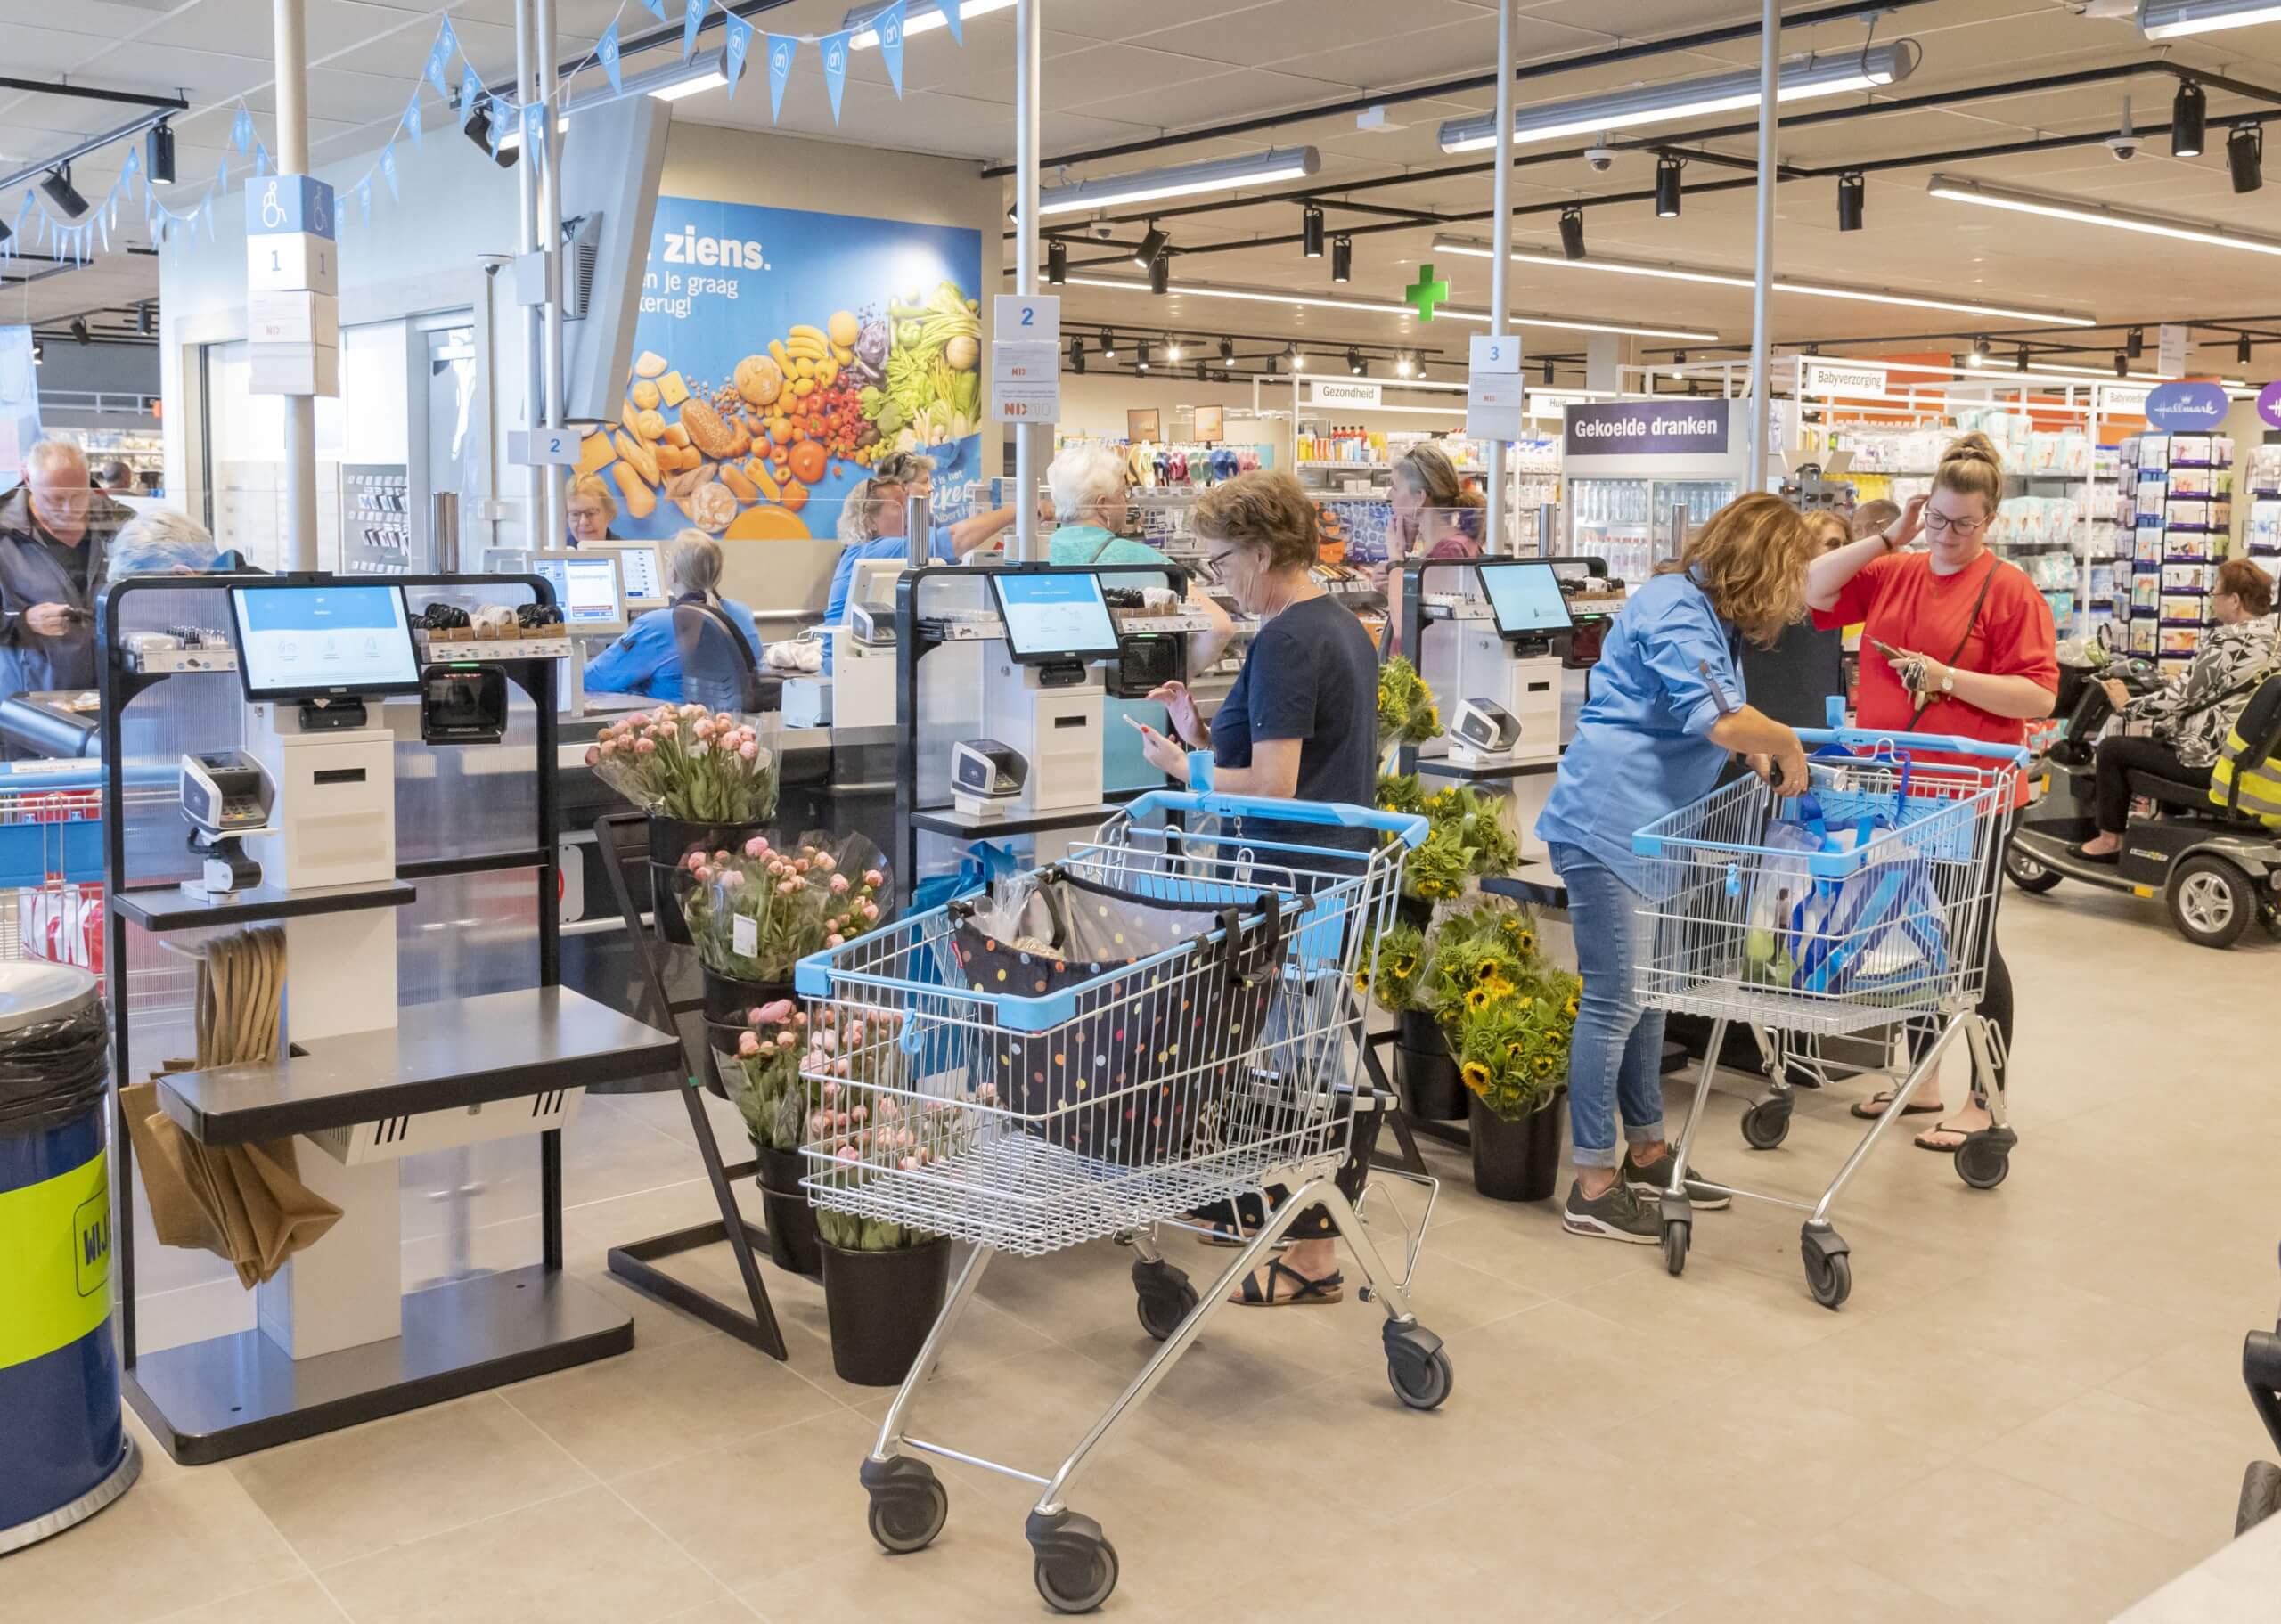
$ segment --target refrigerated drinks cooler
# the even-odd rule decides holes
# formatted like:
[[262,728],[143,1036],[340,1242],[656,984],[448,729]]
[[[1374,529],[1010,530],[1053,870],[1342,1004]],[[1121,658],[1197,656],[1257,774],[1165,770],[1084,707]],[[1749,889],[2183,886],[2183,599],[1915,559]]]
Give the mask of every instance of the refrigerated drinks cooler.
[[1582,403],[1566,408],[1563,469],[1568,494],[1569,552],[1605,559],[1611,575],[1632,583],[1645,579],[1657,564],[1677,558],[1685,538],[1742,491],[1747,472],[1746,421],[1736,401],[1666,396],[1655,400]]

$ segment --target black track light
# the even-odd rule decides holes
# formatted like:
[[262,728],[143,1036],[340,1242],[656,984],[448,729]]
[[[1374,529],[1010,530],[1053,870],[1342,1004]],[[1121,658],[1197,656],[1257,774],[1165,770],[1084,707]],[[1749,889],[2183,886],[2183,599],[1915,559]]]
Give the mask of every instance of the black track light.
[[85,347],[91,343],[88,323],[83,316],[72,318],[68,330],[76,345]]
[[[491,136],[492,126],[488,103],[481,99],[472,99],[463,110],[462,133],[468,140],[490,157],[500,168],[511,168],[519,158],[519,143],[494,145]],[[1010,209],[1010,223],[1013,216]]]
[[145,170],[147,180],[158,184],[172,184],[176,178],[175,138],[169,124],[160,123],[151,127],[146,139]]
[[1104,333],[1101,341],[1101,351],[1104,359],[1114,363],[1116,357],[1116,340],[1113,333]]
[[2023,373],[2028,370],[2031,363],[2030,350],[2024,345],[2018,348],[2015,357],[2015,369]]
[[1862,228],[1865,200],[1865,178],[1860,171],[1850,171],[1841,175],[1838,182],[1837,202],[1838,229],[1842,232],[1858,231]]
[[1151,221],[1132,256],[1132,263],[1140,268],[1148,269],[1163,255],[1169,243],[1169,236]]
[[1673,365],[1679,367],[1685,367],[1688,363],[1688,352],[1680,349],[1673,353]]
[[1209,376],[1206,363],[1200,360],[1195,366],[1195,376],[1198,382],[1209,381]]
[[1345,283],[1351,280],[1353,249],[1351,237],[1344,233],[1331,238],[1331,281],[1335,283]]
[[1355,376],[1362,376],[1366,370],[1364,360],[1359,349],[1350,347],[1346,355],[1350,374]]
[[1285,358],[1288,370],[1294,373],[1300,371],[1304,366],[1305,357],[1294,340],[1287,344]]
[[1677,217],[1681,213],[1681,159],[1667,154],[1659,158],[1656,167],[1655,188],[1656,216],[1663,218]]
[[1989,339],[1984,335],[1975,337],[1973,345],[1973,354],[1975,358],[1983,362],[1990,356],[1991,348]]
[[1303,210],[1303,256],[1311,258],[1322,257],[1324,250],[1324,215],[1320,206],[1309,204]]
[[2125,353],[2118,351],[2113,359],[2113,372],[2118,377],[2127,377],[2129,370],[2129,355]]
[[1159,253],[1149,264],[1149,283],[1151,294],[1163,295],[1168,291],[1170,261],[1168,253]]
[[2173,98],[2169,144],[2172,157],[2187,158],[2201,156],[2205,150],[2206,96],[2199,85],[2189,79],[2182,80]]
[[69,165],[63,165],[49,172],[40,182],[40,188],[67,217],[75,218],[86,212],[88,207],[86,200],[71,184]]
[[1395,366],[1397,376],[1405,379],[1411,377],[1417,370],[1415,359],[1409,352],[1403,351],[1397,355]]
[[137,331],[140,336],[148,337],[152,335],[154,329],[154,307],[146,302],[137,306],[136,321]]
[[1555,363],[1548,357],[1541,364],[1541,375],[1544,385],[1549,388],[1555,381]]
[[1580,206],[1572,205],[1564,208],[1559,217],[1559,235],[1565,257],[1571,261],[1582,260],[1585,256],[1583,213]]
[[1146,341],[1140,341],[1136,347],[1136,368],[1138,371],[1146,373],[1149,369],[1151,363],[1151,345]]
[[2247,333],[2243,333],[2237,338],[2236,355],[2237,363],[2244,366],[2251,365],[2252,359],[2252,340]]
[[2133,327],[2127,330],[2125,338],[2124,355],[2132,361],[2140,358],[2144,349],[2144,328]]
[[4,243],[14,234],[13,230],[4,220],[0,220],[0,243]]
[[1067,245],[1064,240],[1057,238],[1049,241],[1047,247],[1047,282],[1051,285],[1063,285],[1066,282],[1067,268]]
[[2227,140],[2227,158],[2234,192],[2238,195],[2260,191],[2262,184],[2261,161],[2262,134],[2261,126],[2242,122],[2232,126]]
[[1232,363],[1235,354],[1235,347],[1231,339],[1222,338],[1219,342],[1218,352],[1221,363],[1225,365]]
[[1167,361],[1173,363],[1178,363],[1183,359],[1184,350],[1177,338],[1172,338],[1167,340],[1165,354]]
[[1086,371],[1086,354],[1082,336],[1073,334],[1068,344],[1068,359],[1071,371],[1081,376]]

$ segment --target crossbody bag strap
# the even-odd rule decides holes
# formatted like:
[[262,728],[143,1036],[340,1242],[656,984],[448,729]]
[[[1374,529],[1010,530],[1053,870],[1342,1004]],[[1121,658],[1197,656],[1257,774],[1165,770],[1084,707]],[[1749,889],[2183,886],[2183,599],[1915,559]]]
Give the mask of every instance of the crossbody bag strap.
[[[1956,661],[1962,654],[1976,627],[1996,573],[2004,567],[2004,561],[1991,555],[1991,567],[1984,575],[1963,633],[1950,655],[1942,663],[1952,670]],[[1913,730],[1935,700],[1928,698],[1920,700],[1910,721],[1909,729]]]

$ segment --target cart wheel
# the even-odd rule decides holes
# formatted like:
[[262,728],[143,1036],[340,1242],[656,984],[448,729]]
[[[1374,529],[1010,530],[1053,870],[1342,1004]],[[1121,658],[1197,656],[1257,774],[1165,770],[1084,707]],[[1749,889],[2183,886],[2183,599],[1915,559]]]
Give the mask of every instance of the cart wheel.
[[1825,1253],[1809,1245],[1803,1252],[1806,1280],[1810,1292],[1817,1302],[1826,1308],[1835,1310],[1846,1301],[1851,1290],[1850,1259],[1844,1252]]
[[2007,1175],[2011,1136],[2007,1133],[2000,1139],[1995,1137],[1998,1130],[1989,1130],[1971,1134],[1954,1150],[1953,1158],[1959,1179],[1974,1189],[1993,1189],[2001,1184]]
[[1683,1273],[1686,1264],[1690,1237],[1691,1223],[1685,1221],[1667,1221],[1663,1225],[1661,1242],[1664,1260],[1669,1274],[1676,1277]]
[[2238,1504],[2235,1533],[2237,1538],[2281,1509],[2281,1468],[2268,1461],[2252,1461],[2244,1472]]
[[926,1548],[938,1536],[946,1522],[948,1507],[946,1489],[925,1463],[913,1463],[919,1470],[901,1472],[885,1483],[870,1486],[869,1528],[874,1540],[887,1555],[908,1555]]
[[1155,1341],[1166,1341],[1198,1305],[1198,1296],[1185,1272],[1167,1262],[1135,1261],[1131,1271],[1136,1290],[1138,1316],[1144,1331]]
[[2047,867],[2015,846],[2007,846],[2003,861],[2003,871],[2016,887],[2030,894],[2040,894],[2049,892],[2061,883],[2064,877],[2059,871]]
[[1390,1384],[1402,1402],[1413,1409],[1433,1410],[1445,1400],[1453,1388],[1453,1367],[1439,1337],[1416,1323],[1404,1326],[1388,1320],[1384,1335]]
[[1085,1613],[1098,1609],[1115,1590],[1120,1569],[1114,1547],[1089,1519],[1071,1517],[1051,1537],[1045,1549],[1038,1551],[1034,1561],[1034,1581],[1043,1601],[1060,1613]]
[[1791,1122],[1793,1102],[1788,1094],[1774,1094],[1756,1102],[1747,1108],[1742,1119],[1743,1137],[1752,1148],[1763,1150],[1776,1148],[1785,1141]]

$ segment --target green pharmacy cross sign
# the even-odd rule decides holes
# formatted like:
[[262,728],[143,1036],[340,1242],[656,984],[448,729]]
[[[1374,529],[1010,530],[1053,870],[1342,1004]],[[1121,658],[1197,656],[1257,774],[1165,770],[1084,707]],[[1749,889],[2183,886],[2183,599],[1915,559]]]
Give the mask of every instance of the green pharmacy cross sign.
[[1445,279],[1435,279],[1433,265],[1421,262],[1418,281],[1403,290],[1406,301],[1415,306],[1421,321],[1433,321],[1435,307],[1448,301],[1451,293],[1451,283]]

